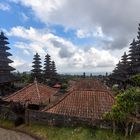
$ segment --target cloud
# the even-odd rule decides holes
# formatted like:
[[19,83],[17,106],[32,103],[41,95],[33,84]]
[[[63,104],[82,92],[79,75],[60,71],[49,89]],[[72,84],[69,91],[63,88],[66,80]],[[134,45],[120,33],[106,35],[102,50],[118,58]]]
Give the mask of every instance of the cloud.
[[12,67],[16,68],[16,71],[20,71],[21,72],[25,71],[29,71],[31,67],[31,63],[28,63],[21,58],[19,57],[13,57],[11,58],[14,62],[10,64]]
[[29,19],[29,17],[24,13],[22,12],[20,13],[21,19],[23,22],[27,22]]
[[18,58],[15,59],[13,59],[14,63],[10,64],[14,67],[17,67],[22,65],[26,62]]
[[[34,27],[27,28],[19,26],[17,27],[13,27],[8,33],[9,36],[13,36],[20,38],[20,40],[24,40],[19,42],[15,42],[14,47],[19,48],[25,53],[32,55],[33,56],[37,51],[41,56],[42,60],[44,60],[44,56],[48,53],[51,55],[52,61],[53,59],[56,63],[59,72],[64,72],[93,71],[111,71],[116,63],[117,63],[117,59],[113,56],[112,56],[110,52],[106,50],[99,50],[93,46],[90,46],[85,49],[72,43],[72,42],[61,37],[57,36],[50,32],[33,28]],[[28,62],[24,62],[29,66],[28,64],[31,63],[30,61]],[[17,56],[20,57],[20,56],[21,55]]]
[[98,26],[99,27],[93,28],[95,29],[90,31],[85,29],[86,30],[80,29],[78,29],[76,33],[76,36],[79,38],[87,38],[91,37],[98,38],[106,40],[110,39],[108,38],[110,37],[107,38],[103,33],[102,28]]
[[6,3],[0,3],[0,10],[7,11],[11,10],[10,9],[10,6]]
[[76,36],[79,38],[87,38],[91,36],[92,36],[91,33],[88,32],[84,30],[80,29],[78,29],[76,33]]
[[45,54],[45,50],[44,52],[43,48],[42,44],[38,43],[40,42],[33,42],[29,43],[23,42],[16,42],[14,45],[14,47],[19,48],[24,50],[24,53],[33,54],[34,53],[35,54],[37,52],[41,54]]
[[126,47],[131,39],[135,37],[137,25],[139,21],[140,17],[139,13],[138,15],[138,10],[140,6],[140,1],[138,0],[131,0],[125,1],[119,0],[115,1],[109,0],[101,0],[103,1],[95,0],[82,0],[45,0],[47,1],[41,0],[11,0],[17,3],[19,3],[27,7],[31,8],[34,14],[38,19],[47,24],[49,23],[62,25],[66,28],[73,28],[77,30],[78,30],[77,35],[77,36],[81,38],[85,37],[85,33],[81,30],[85,30],[89,32],[94,32],[97,28],[103,30],[100,30],[98,35],[102,38],[103,33],[106,37],[112,38],[112,42],[111,40],[109,47],[108,46],[104,40],[98,40],[104,44],[105,49],[121,49]]
[[69,58],[73,56],[76,50],[74,45],[70,42],[57,37],[57,39],[55,38],[51,39],[51,41],[54,46],[55,47],[60,48],[59,52],[59,56],[62,58]]

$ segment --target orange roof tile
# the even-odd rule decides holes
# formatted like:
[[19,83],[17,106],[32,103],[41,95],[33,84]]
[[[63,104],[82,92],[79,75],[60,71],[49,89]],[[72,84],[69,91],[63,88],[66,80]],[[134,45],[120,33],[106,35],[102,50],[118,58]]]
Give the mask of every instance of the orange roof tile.
[[61,88],[61,84],[56,84],[52,87],[55,88]]
[[89,118],[93,120],[99,119],[103,119],[102,118],[103,113],[110,111],[112,106],[114,103],[114,97],[107,91],[102,91],[97,90],[93,91],[73,91],[68,94],[61,100],[49,108],[42,110],[43,111],[51,113],[59,114],[64,115],[76,117],[87,118]]
[[76,90],[107,90],[107,89],[99,80],[93,79],[82,79],[75,81],[75,82],[73,86],[73,89]]
[[23,104],[28,103],[32,104],[36,104],[45,103],[49,99],[51,95],[55,94],[58,91],[54,89],[42,84],[35,82],[34,83],[27,86],[20,90],[5,98],[5,101],[8,101],[19,102]]

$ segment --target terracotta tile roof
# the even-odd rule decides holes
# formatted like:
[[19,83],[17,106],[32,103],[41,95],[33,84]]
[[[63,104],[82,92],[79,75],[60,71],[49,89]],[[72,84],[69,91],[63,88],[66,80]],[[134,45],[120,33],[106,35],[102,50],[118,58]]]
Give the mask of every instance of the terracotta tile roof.
[[[99,89],[98,87],[102,87],[102,85],[96,86],[95,90],[74,90],[70,92],[62,99],[48,108],[47,108],[41,111],[43,111],[51,113],[64,115],[76,117],[87,118],[94,120],[98,119],[102,119],[103,112],[104,113],[110,111],[112,106],[114,103],[114,97],[108,91],[103,89]],[[96,85],[94,82],[93,85]]]
[[58,83],[54,85],[53,88],[61,88],[61,84],[58,84]]
[[77,80],[74,85],[74,87],[73,85],[74,90],[107,90],[107,89],[99,80],[93,79],[79,79],[81,80]]
[[23,104],[27,103],[34,104],[38,104],[47,102],[51,95],[55,94],[58,91],[54,89],[42,84],[34,82],[34,83],[27,86],[20,90],[5,98],[5,101],[8,101],[19,102]]

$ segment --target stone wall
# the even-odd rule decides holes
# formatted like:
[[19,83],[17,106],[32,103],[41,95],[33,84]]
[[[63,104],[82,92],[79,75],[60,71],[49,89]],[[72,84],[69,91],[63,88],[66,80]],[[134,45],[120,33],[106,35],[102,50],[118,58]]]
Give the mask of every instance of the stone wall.
[[16,120],[14,119],[16,119],[16,115],[11,109],[9,106],[6,106],[2,105],[4,106],[0,105],[0,119]]
[[109,127],[111,126],[110,123],[106,123],[105,121],[97,120],[92,121],[90,118],[73,117],[69,116],[55,114],[51,113],[43,112],[32,110],[26,110],[25,115],[25,121],[27,124],[34,123],[50,125],[61,126],[72,126],[83,125],[95,127],[95,126],[100,127]]

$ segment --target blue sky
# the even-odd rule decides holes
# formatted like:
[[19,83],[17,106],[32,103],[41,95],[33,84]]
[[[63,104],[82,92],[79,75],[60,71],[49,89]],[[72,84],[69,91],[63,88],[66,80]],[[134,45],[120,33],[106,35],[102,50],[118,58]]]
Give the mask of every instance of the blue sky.
[[[3,0],[3,3],[0,3],[6,5],[10,8],[6,10],[2,10],[1,8],[0,14],[1,20],[2,18],[0,28],[3,29],[9,30],[13,27],[20,26],[24,26],[22,27],[28,28],[32,27],[34,28],[41,29],[45,28],[51,31],[53,34],[61,37],[71,41],[75,44],[81,46],[81,47],[88,44],[89,45],[95,43],[95,41],[94,39],[90,37],[82,38],[77,38],[76,34],[76,30],[72,28],[66,30],[64,26],[59,24],[52,24],[48,23],[46,24],[42,22],[38,19],[34,15],[31,9],[27,7],[21,5],[8,0]],[[9,43],[15,42],[15,40],[20,39],[20,38],[11,37],[11,42]]]
[[[14,60],[14,62],[12,65],[19,71],[28,71],[32,69],[32,63],[33,55],[37,52],[39,53],[42,59],[42,64],[43,66],[44,57],[48,52],[51,56],[51,57],[56,63],[57,68],[59,73],[76,72],[84,72],[82,71],[91,72],[108,72],[112,71],[115,65],[123,54],[124,51],[128,51],[129,44],[136,33],[139,16],[136,16],[137,10],[134,10],[134,6],[138,7],[140,3],[136,0],[134,0],[133,5],[130,0],[128,1],[127,5],[130,9],[121,8],[120,6],[123,2],[119,1],[111,7],[107,5],[112,1],[110,0],[103,1],[104,5],[100,2],[96,0],[95,1],[89,0],[89,4],[84,0],[71,1],[65,0],[0,0],[0,29],[5,32],[9,39],[11,49],[10,52],[14,55],[10,58]],[[130,13],[131,19],[125,17],[127,13]]]

